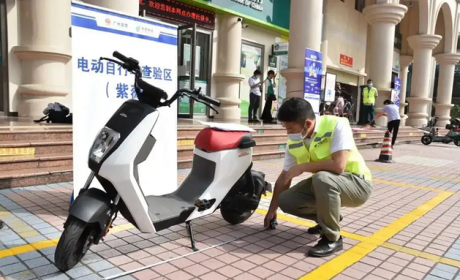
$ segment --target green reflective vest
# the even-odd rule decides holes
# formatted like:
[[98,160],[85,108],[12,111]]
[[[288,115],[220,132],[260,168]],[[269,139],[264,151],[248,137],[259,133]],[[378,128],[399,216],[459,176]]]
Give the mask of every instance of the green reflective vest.
[[366,105],[375,105],[376,95],[376,90],[373,86],[369,91],[369,88],[367,87],[365,87],[363,91],[363,104]]
[[[313,162],[331,159],[331,146],[336,126],[339,120],[342,121],[349,121],[346,119],[333,116],[320,116],[316,123],[317,129],[316,133],[312,137],[310,146],[308,148],[304,141],[293,141],[289,140],[287,144],[289,153],[296,159],[297,164],[301,164],[309,162]],[[372,179],[372,175],[363,158],[354,144],[352,149],[349,153],[348,160],[346,165],[345,172],[361,175],[364,175],[365,179],[371,181]]]

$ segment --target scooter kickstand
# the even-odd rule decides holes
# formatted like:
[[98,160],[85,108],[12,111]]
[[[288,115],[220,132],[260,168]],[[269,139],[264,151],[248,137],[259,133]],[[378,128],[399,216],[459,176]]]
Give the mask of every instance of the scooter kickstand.
[[191,221],[187,221],[186,224],[187,231],[189,236],[191,240],[191,246],[193,251],[198,251],[198,250],[195,245],[195,241],[194,239],[192,226]]

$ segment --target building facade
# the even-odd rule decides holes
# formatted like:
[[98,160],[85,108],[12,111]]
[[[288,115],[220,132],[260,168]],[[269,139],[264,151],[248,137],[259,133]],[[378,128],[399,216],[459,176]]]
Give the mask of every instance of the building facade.
[[[323,72],[335,74],[338,82],[360,102],[360,87],[371,77],[380,94],[376,106],[377,111],[382,109],[384,100],[390,97],[393,79],[397,76],[401,79],[401,111],[407,125],[418,126],[425,124],[434,104],[440,125],[445,125],[450,118],[455,66],[460,58],[457,52],[458,22],[458,4],[456,0],[420,0],[416,1],[380,0],[188,0],[85,0],[81,2],[121,12],[125,14],[149,17],[177,25],[179,45],[178,86],[202,87],[207,94],[221,100],[220,113],[215,118],[233,120],[247,117],[249,90],[247,80],[257,68],[265,74],[270,68],[282,74],[278,76],[278,95],[284,98],[303,97],[304,63],[305,48],[323,52]],[[70,1],[40,0],[0,0],[0,110],[7,115],[39,116],[49,102],[60,102],[71,107],[71,72]],[[184,117],[213,114],[204,108],[181,99],[178,112]],[[433,104],[436,66],[439,66],[436,100]],[[410,89],[406,90],[409,65],[412,69]],[[177,13],[177,9],[185,12]]]

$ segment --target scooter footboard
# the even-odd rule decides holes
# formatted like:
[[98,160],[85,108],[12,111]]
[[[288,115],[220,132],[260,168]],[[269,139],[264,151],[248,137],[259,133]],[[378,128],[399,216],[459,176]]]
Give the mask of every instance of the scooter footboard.
[[88,224],[99,224],[101,228],[104,228],[110,218],[111,200],[108,194],[101,190],[93,188],[91,188],[79,194],[79,195],[71,206],[69,210],[69,217],[74,217]]

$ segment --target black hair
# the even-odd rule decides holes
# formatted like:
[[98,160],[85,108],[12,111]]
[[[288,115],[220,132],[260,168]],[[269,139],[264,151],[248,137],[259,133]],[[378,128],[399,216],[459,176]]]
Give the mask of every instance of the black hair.
[[394,102],[389,99],[387,99],[382,103],[385,105],[394,104]]
[[269,70],[267,74],[268,75],[273,75],[276,73],[272,70]]
[[368,79],[367,82],[367,83],[372,82],[373,82],[372,79]]
[[253,74],[254,76],[259,75],[261,75],[261,71],[258,69],[256,69]]
[[284,122],[296,122],[302,125],[304,124],[306,120],[315,120],[315,114],[311,105],[309,102],[302,98],[291,98],[284,101],[278,111],[278,115],[277,117],[279,121]]

